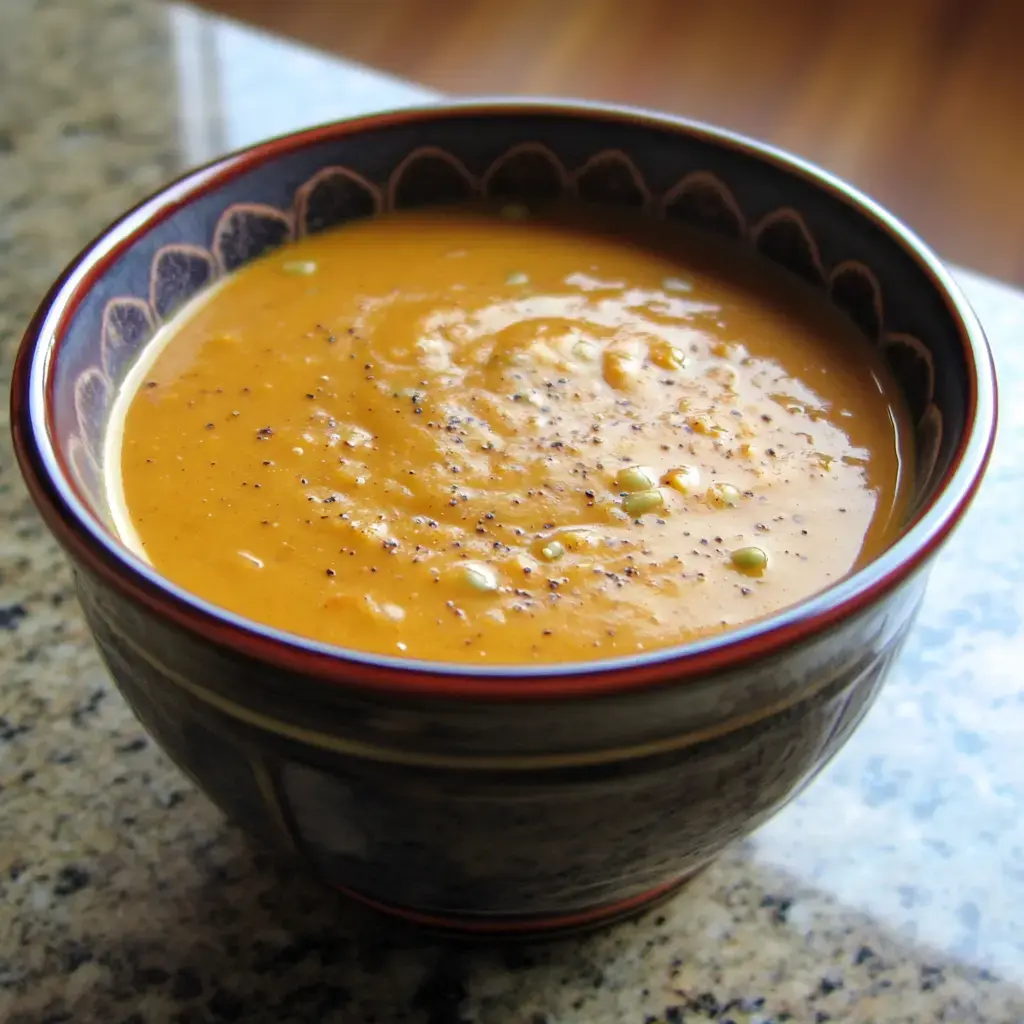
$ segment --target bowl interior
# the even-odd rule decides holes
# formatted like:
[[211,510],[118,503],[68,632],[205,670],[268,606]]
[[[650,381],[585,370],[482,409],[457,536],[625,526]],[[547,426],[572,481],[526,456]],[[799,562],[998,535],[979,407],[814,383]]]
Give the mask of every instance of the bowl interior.
[[101,470],[105,428],[112,401],[133,359],[155,330],[198,291],[277,245],[358,217],[398,208],[484,196],[528,201],[567,195],[598,203],[635,209],[733,238],[809,281],[849,315],[883,353],[905,394],[917,435],[911,522],[926,513],[959,460],[977,397],[976,369],[969,355],[971,329],[939,282],[943,272],[887,215],[837,182],[790,159],[726,134],[631,112],[508,104],[406,112],[316,129],[257,147],[189,177],[127,217],[85,260],[55,332],[56,357],[47,361],[47,430],[59,465],[84,506],[101,522],[109,523]]

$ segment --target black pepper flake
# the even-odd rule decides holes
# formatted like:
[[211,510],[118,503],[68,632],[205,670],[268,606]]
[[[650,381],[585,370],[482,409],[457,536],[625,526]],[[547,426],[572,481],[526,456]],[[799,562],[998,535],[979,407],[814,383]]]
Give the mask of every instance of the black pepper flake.
[[205,425],[205,429],[210,430],[216,429],[215,428],[215,424],[211,422],[207,422]]
[[328,577],[332,577],[336,574],[334,568],[328,568],[324,571]]

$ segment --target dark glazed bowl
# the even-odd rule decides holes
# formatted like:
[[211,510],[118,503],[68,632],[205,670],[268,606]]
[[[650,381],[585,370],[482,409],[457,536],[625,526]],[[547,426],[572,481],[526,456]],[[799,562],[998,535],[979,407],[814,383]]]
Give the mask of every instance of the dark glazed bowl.
[[[491,102],[443,105],[325,126],[258,145],[192,173],[135,209],[86,249],[48,295],[22,342],[12,393],[17,452],[33,497],[75,566],[84,612],[118,686],[153,736],[214,800],[250,831],[284,843],[324,880],[377,907],[426,924],[470,933],[550,932],[617,917],[662,896],[775,811],[825,764],[862,720],[913,621],[932,557],[963,514],[984,472],[995,429],[995,385],[987,344],[970,309],[935,256],[885,212],[845,185],[800,161],[724,132],[642,112],[558,103]],[[631,207],[735,239],[821,288],[883,350],[905,393],[917,431],[916,494],[899,542],[866,568],[799,606],[725,635],[639,657],[537,669],[479,668],[361,655],[260,627],[181,591],[128,552],[111,531],[98,468],[108,408],[129,364],[160,323],[197,290],[284,241],[383,210],[481,195],[527,200],[567,193],[597,203]]]

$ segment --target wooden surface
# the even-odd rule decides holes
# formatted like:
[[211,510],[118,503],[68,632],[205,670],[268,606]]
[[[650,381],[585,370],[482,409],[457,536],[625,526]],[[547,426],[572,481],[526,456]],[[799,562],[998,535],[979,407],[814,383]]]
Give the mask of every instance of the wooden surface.
[[205,0],[214,9],[451,93],[513,93],[581,96],[656,107],[725,126],[762,138],[817,162],[860,186],[903,218],[947,258],[1024,286],[1024,0],[502,0]]

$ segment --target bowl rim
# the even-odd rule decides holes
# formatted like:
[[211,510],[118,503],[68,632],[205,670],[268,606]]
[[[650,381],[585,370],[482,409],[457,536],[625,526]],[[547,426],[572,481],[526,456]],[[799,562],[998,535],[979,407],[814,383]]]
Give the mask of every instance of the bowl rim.
[[[31,495],[50,529],[71,557],[127,599],[233,653],[312,681],[366,690],[455,699],[538,700],[634,691],[663,684],[682,685],[770,656],[828,630],[876,602],[925,565],[964,515],[980,484],[992,451],[997,423],[997,393],[992,355],[982,327],[962,292],[936,254],[893,215],[848,183],[806,160],[734,132],[670,114],[633,107],[578,100],[499,98],[445,100],[316,125],[247,146],[186,172],[137,204],[88,243],[66,268],[39,305],[16,354],[11,390],[11,422],[15,451]],[[824,590],[762,619],[698,640],[631,655],[567,663],[474,665],[372,654],[324,643],[257,623],[218,606],[172,583],[122,545],[87,507],[56,444],[52,416],[53,368],[67,328],[88,291],[121,254],[158,224],[199,197],[277,157],[321,143],[374,130],[454,118],[511,117],[550,115],[608,123],[633,123],[740,152],[799,177],[838,199],[899,244],[930,280],[960,334],[968,376],[968,404],[963,435],[932,500],[909,529],[876,559]]]

